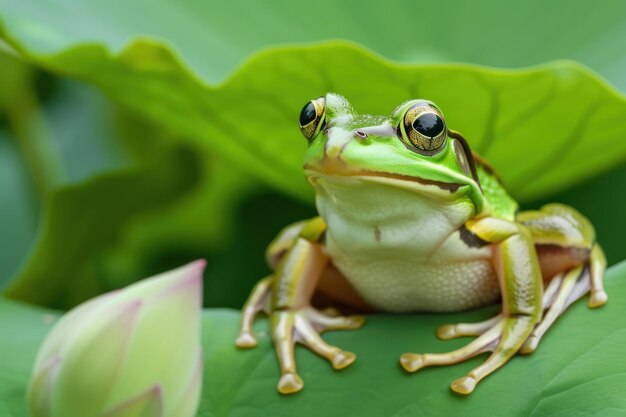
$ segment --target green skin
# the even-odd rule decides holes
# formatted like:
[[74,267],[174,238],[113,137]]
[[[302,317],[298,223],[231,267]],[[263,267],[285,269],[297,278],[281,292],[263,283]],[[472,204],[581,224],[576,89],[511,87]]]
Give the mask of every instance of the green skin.
[[[355,329],[363,323],[363,316],[342,316],[337,310],[318,310],[310,302],[318,292],[343,304],[372,311],[402,312],[421,311],[457,311],[502,301],[502,313],[484,322],[443,325],[436,333],[442,340],[463,336],[478,336],[471,343],[455,351],[441,354],[403,353],[399,362],[410,373],[427,366],[456,364],[486,351],[492,352],[485,362],[451,384],[451,389],[460,394],[471,394],[477,383],[508,361],[516,353],[532,353],[545,332],[572,302],[590,292],[589,307],[598,307],[608,300],[602,286],[605,259],[590,223],[573,208],[553,203],[538,211],[518,212],[518,207],[490,168],[472,153],[461,135],[446,128],[443,116],[433,103],[414,99],[399,106],[389,117],[357,115],[344,97],[330,93],[307,104],[311,110],[300,129],[310,142],[305,157],[305,175],[316,191],[316,203],[321,216],[286,227],[270,245],[266,254],[274,273],[257,284],[243,310],[238,346],[245,349],[257,345],[251,329],[255,316],[262,311],[269,315],[275,348],[281,370],[278,391],[286,395],[303,389],[303,382],[296,370],[293,345],[298,341],[329,361],[335,369],[342,369],[354,362],[356,355],[327,344],[318,334],[326,330]],[[443,126],[433,138],[424,136],[413,121],[425,114],[438,115]]]

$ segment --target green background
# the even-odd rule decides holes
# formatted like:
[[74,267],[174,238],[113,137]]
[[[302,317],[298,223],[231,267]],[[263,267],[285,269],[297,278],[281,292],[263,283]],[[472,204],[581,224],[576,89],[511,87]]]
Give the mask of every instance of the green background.
[[[385,2],[347,2],[233,1],[221,4],[199,1],[0,1],[0,255],[0,284],[11,297],[63,310],[94,295],[201,257],[209,261],[205,277],[205,306],[239,308],[254,282],[269,272],[262,258],[265,246],[283,225],[315,214],[311,194],[297,169],[305,143],[296,126],[297,112],[304,102],[329,90],[345,91],[359,111],[386,112],[411,95],[424,94],[450,104],[443,108],[478,148],[485,139],[482,121],[490,118],[490,102],[467,87],[454,91],[447,78],[424,76],[415,91],[410,81],[413,74],[429,74],[415,64],[436,64],[435,73],[455,62],[518,69],[569,58],[587,66],[610,84],[596,81],[593,75],[569,85],[568,75],[577,71],[554,69],[546,78],[563,82],[551,109],[545,103],[551,91],[531,82],[518,101],[529,106],[529,113],[546,115],[536,126],[522,118],[511,124],[505,116],[516,111],[514,95],[502,104],[493,140],[502,145],[490,155],[526,209],[556,200],[576,207],[593,221],[611,265],[625,259],[626,145],[623,111],[626,86],[626,24],[623,19],[626,8],[613,1],[501,2],[497,1]],[[563,164],[536,163],[558,137],[579,145]],[[593,130],[571,135],[587,110],[599,107]],[[233,315],[220,322],[215,338],[231,338]],[[495,91],[514,91],[485,70],[486,84]],[[516,177],[515,172],[530,166],[542,167],[532,178]],[[273,374],[268,370],[257,397],[273,386]],[[465,68],[452,66],[450,79],[462,80]],[[402,325],[385,317],[377,329]],[[415,333],[432,336],[432,326],[423,325]],[[203,403],[204,411],[227,406]],[[416,411],[410,407],[396,415],[413,415]],[[269,347],[262,348],[271,371]],[[341,40],[311,47],[309,42]],[[526,133],[514,141],[508,132]],[[559,161],[559,147],[549,153]],[[425,381],[426,386],[446,387]]]

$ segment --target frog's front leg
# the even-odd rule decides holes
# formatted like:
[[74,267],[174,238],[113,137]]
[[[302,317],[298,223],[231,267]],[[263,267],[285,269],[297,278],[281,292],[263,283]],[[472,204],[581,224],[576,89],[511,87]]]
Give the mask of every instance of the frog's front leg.
[[273,275],[263,280],[256,286],[243,309],[240,335],[236,343],[238,347],[246,348],[256,346],[256,341],[252,334],[251,324],[257,313],[264,311],[269,314],[272,337],[280,368],[281,376],[277,388],[280,393],[285,394],[295,393],[303,388],[303,382],[297,372],[294,354],[295,343],[303,344],[317,354],[327,359],[335,369],[342,369],[350,365],[357,358],[353,353],[344,351],[328,344],[320,337],[320,333],[328,330],[353,329],[360,327],[364,321],[361,316],[343,317],[333,313],[319,311],[310,305],[311,298],[321,276],[328,264],[328,257],[323,251],[318,239],[322,234],[319,230],[319,220],[314,220],[310,225],[305,225],[298,235],[290,242],[289,247],[282,256]]
[[448,353],[426,354],[405,353],[401,357],[400,363],[408,372],[414,372],[426,366],[455,364],[487,351],[493,352],[485,362],[451,384],[451,390],[461,394],[468,394],[473,391],[477,383],[504,364],[519,351],[541,317],[542,307],[542,277],[531,233],[520,223],[490,217],[467,222],[466,227],[482,239],[493,244],[494,264],[501,288],[502,298],[502,314],[482,323],[458,325],[464,327],[460,329],[452,326],[442,330],[445,336],[452,337],[456,330],[479,336],[466,346]]

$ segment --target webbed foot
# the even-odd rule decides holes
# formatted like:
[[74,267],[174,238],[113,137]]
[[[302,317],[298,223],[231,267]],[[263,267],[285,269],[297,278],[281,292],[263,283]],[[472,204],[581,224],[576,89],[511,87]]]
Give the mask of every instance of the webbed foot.
[[602,286],[602,273],[604,269],[604,264],[598,265],[598,255],[593,250],[589,266],[580,266],[553,277],[544,291],[543,302],[544,315],[523,345],[520,351],[521,354],[529,354],[535,351],[541,339],[547,331],[569,306],[589,292],[588,308],[597,308],[607,303],[608,297]]
[[592,252],[589,265],[582,265],[553,277],[543,292],[542,304],[543,316],[535,325],[528,321],[520,321],[524,316],[506,318],[501,314],[482,322],[474,323],[444,324],[437,329],[437,337],[445,340],[459,337],[478,336],[475,340],[464,347],[451,352],[440,354],[425,354],[405,353],[400,359],[402,367],[409,372],[414,372],[427,366],[444,365],[459,363],[487,351],[494,353],[480,366],[471,371],[467,376],[456,380],[451,385],[452,390],[460,394],[470,394],[480,380],[508,361],[515,353],[528,354],[535,351],[540,340],[561,314],[573,303],[585,294],[590,293],[588,304],[590,308],[596,308],[607,302],[607,296],[602,285],[602,273],[604,269],[604,256],[597,245]]
[[355,329],[361,327],[364,322],[363,316],[330,316],[310,307],[293,311],[276,311],[271,314],[272,335],[281,371],[281,376],[277,388],[280,393],[285,394],[295,393],[302,389],[304,383],[296,371],[294,352],[294,343],[299,343],[305,346],[315,353],[328,360],[334,369],[341,370],[353,363],[356,358],[355,354],[328,344],[320,337],[320,333],[331,330]]
[[491,319],[478,323],[471,324],[465,323],[454,325],[445,325],[439,328],[437,333],[439,337],[446,339],[463,336],[479,336],[464,347],[445,353],[427,353],[423,354],[407,353],[401,355],[400,360],[401,365],[407,372],[415,372],[425,367],[456,364],[488,351],[493,353],[482,364],[471,371],[465,376],[454,381],[450,386],[454,392],[465,395],[470,394],[481,380],[504,364],[517,352],[532,330],[537,319],[523,315],[506,317],[501,314]]
[[251,348],[256,346],[257,342],[252,331],[252,324],[257,315],[261,312],[269,313],[273,340],[276,353],[278,357],[281,374],[277,387],[278,391],[282,394],[291,394],[300,391],[304,385],[302,378],[297,374],[294,353],[294,347],[296,343],[302,344],[320,356],[327,359],[335,370],[343,369],[353,363],[356,358],[355,354],[328,344],[319,336],[323,332],[332,330],[355,329],[361,327],[364,322],[363,316],[341,316],[337,310],[331,309],[320,311],[312,307],[290,310],[279,310],[270,312],[269,301],[269,295],[271,291],[272,278],[266,278],[258,283],[243,309],[240,332],[235,344],[241,348]]

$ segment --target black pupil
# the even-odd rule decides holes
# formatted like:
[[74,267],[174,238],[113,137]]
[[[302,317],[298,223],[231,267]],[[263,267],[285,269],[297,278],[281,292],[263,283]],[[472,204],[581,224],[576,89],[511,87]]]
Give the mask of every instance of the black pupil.
[[312,102],[308,102],[303,108],[300,114],[299,120],[300,124],[300,126],[305,126],[314,120],[315,120],[317,114],[316,111],[314,104]]
[[413,128],[423,135],[432,138],[438,135],[443,131],[444,127],[443,120],[437,115],[433,113],[426,113],[419,116],[413,123]]

